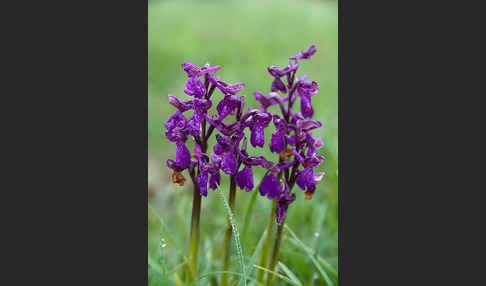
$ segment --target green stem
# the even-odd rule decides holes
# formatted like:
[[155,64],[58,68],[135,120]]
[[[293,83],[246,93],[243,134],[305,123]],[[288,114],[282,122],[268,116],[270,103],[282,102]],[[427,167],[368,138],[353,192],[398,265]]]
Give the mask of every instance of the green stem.
[[[280,248],[283,231],[285,221],[285,217],[284,220],[279,224],[278,225],[277,231],[276,238],[272,254],[271,262],[270,263],[269,270],[274,271],[275,271],[275,267],[278,261],[279,251]],[[273,284],[275,280],[275,275],[270,275],[270,273],[267,279],[267,286],[273,285]]]
[[196,183],[194,181],[193,186],[194,186],[193,193],[193,203],[191,223],[190,240],[190,258],[189,256],[190,266],[189,264],[190,269],[187,274],[188,280],[190,284],[197,276],[198,258],[198,251],[200,232],[199,224],[200,224],[201,197],[200,192]]
[[[267,233],[262,250],[262,254],[259,265],[262,267],[267,268],[269,249],[271,242],[271,238],[273,231],[273,227],[275,223],[275,215],[277,204],[277,199],[273,199],[273,205],[272,210],[270,214],[270,219],[267,228]],[[262,284],[263,284],[265,272],[263,270],[259,270],[257,274],[257,278],[256,280]]]
[[[228,271],[230,263],[231,251],[232,228],[232,224],[228,215],[226,234],[225,232],[224,249],[225,253],[224,254],[223,266],[222,271]],[[234,207],[236,195],[236,190],[235,175],[231,175],[230,178],[229,204],[232,213],[234,213]],[[224,272],[221,276],[221,286],[226,286],[228,283],[228,274]]]

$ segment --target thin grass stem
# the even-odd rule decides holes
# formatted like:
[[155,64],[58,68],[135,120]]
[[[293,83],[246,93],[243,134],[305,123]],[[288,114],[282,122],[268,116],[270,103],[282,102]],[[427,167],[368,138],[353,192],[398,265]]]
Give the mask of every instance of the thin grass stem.
[[[228,214],[227,224],[227,228],[225,233],[224,248],[224,257],[222,270],[223,270],[221,277],[221,281],[220,286],[228,286],[228,276],[225,272],[227,272],[229,268],[231,253],[231,246],[232,232],[233,232],[231,220]],[[231,212],[234,212],[234,207],[236,195],[236,190],[235,175],[231,175],[230,178],[229,202],[229,205]]]

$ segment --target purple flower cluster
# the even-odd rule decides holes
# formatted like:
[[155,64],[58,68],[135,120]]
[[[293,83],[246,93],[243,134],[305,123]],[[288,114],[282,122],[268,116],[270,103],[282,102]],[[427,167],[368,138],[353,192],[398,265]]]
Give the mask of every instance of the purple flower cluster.
[[[271,199],[278,198],[276,213],[277,222],[281,223],[285,217],[287,208],[295,199],[297,195],[290,193],[295,184],[304,191],[307,199],[311,198],[315,191],[317,182],[322,179],[323,173],[315,173],[313,169],[326,159],[317,154],[317,150],[324,145],[321,139],[312,137],[311,131],[322,126],[320,122],[311,119],[314,114],[311,98],[319,92],[317,81],[307,81],[307,76],[295,77],[302,59],[309,59],[317,51],[314,43],[306,51],[302,51],[297,55],[289,58],[288,65],[284,67],[274,66],[268,67],[268,72],[274,79],[271,84],[268,96],[258,91],[253,94],[260,105],[260,111],[266,112],[270,106],[279,105],[281,116],[276,114],[272,115],[273,123],[276,131],[272,136],[270,142],[270,151],[279,154],[279,176],[283,178],[281,183],[273,173],[264,179],[260,187],[260,193]],[[300,98],[300,112],[293,112],[292,106]],[[280,96],[277,92],[281,93],[288,96]],[[286,79],[286,85],[282,79]]]
[[[167,166],[173,170],[172,181],[183,186],[185,179],[181,172],[187,169],[194,184],[196,184],[201,195],[207,196],[207,188],[216,189],[221,181],[221,172],[233,176],[236,184],[239,188],[248,192],[254,189],[253,167],[260,166],[268,171],[261,183],[259,189],[260,194],[270,199],[278,199],[276,215],[278,224],[283,221],[288,207],[295,200],[296,195],[291,193],[295,184],[305,192],[307,200],[315,193],[316,184],[324,175],[313,170],[325,159],[316,152],[323,144],[321,138],[312,138],[311,131],[322,126],[319,121],[311,120],[314,112],[311,100],[319,91],[316,81],[308,81],[306,76],[296,77],[301,59],[310,59],[317,49],[313,43],[307,50],[289,58],[288,65],[284,67],[274,66],[268,67],[268,72],[273,78],[268,95],[256,91],[254,95],[260,106],[258,109],[247,108],[245,113],[245,96],[236,96],[246,85],[242,83],[234,84],[223,82],[216,72],[221,66],[211,67],[208,63],[201,67],[188,62],[183,62],[182,67],[188,78],[183,92],[192,97],[190,100],[182,100],[172,95],[168,95],[169,103],[177,109],[169,118],[165,124],[167,139],[176,144],[176,159],[167,159]],[[272,121],[276,130],[269,143],[270,151],[279,154],[279,162],[275,163],[262,156],[252,156],[247,153],[247,139],[244,132],[247,127],[250,132],[250,144],[254,147],[262,148],[265,144],[264,131]],[[220,133],[215,135],[217,141],[209,155],[207,142],[215,129]],[[210,115],[210,110],[216,98],[213,93],[217,89],[222,93],[216,106],[216,110]],[[192,138],[195,144],[193,156],[186,146],[188,138]],[[279,105],[280,115],[271,113],[267,110],[274,105]],[[292,112],[292,106],[300,98],[300,112]],[[183,114],[192,109],[192,115],[188,120]]]
[[[177,110],[165,123],[167,139],[176,144],[176,159],[167,159],[167,166],[173,170],[172,181],[180,185],[184,184],[185,179],[181,172],[187,169],[202,196],[207,196],[207,186],[212,189],[216,189],[221,180],[221,171],[226,174],[235,176],[235,181],[238,186],[248,192],[254,188],[252,167],[261,166],[268,170],[272,169],[278,170],[274,163],[267,160],[262,156],[249,156],[246,151],[247,140],[244,131],[247,127],[250,131],[250,143],[255,147],[263,147],[265,143],[264,129],[272,122],[272,115],[265,111],[248,108],[248,112],[244,112],[244,96],[236,96],[246,85],[242,83],[232,84],[224,82],[214,73],[221,67],[217,66],[212,67],[208,64],[200,67],[186,61],[182,66],[188,77],[184,91],[193,98],[185,101],[171,95],[168,96],[169,101]],[[208,113],[215,99],[213,95],[216,88],[224,95],[216,106],[216,112],[212,116]],[[221,134],[215,134],[216,142],[209,156],[207,142],[215,129]],[[192,157],[185,143],[190,136],[195,142],[194,154]],[[228,124],[222,121],[229,116],[234,116],[233,122]],[[193,110],[193,115],[188,119],[183,115],[188,110]],[[210,124],[206,131],[206,123]],[[199,78],[203,77],[204,82]],[[245,167],[239,170],[242,165]]]

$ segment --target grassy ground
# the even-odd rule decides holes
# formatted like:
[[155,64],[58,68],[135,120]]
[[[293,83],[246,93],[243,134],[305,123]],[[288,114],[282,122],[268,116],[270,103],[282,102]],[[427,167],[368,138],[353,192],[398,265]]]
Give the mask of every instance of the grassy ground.
[[[266,70],[267,65],[285,65],[289,56],[294,55],[315,41],[318,50],[311,61],[302,61],[299,75],[305,74],[319,83],[320,93],[313,98],[316,119],[322,121],[324,127],[312,133],[323,138],[325,145],[320,151],[327,159],[318,169],[327,173],[320,183],[312,200],[304,200],[304,193],[296,189],[297,201],[289,207],[287,224],[311,252],[337,269],[337,179],[338,129],[337,36],[337,3],[322,1],[252,1],[149,1],[148,21],[149,33],[149,94],[148,98],[149,182],[149,285],[177,285],[174,273],[181,276],[183,256],[187,255],[192,199],[192,185],[188,180],[183,188],[171,184],[165,162],[167,158],[175,156],[175,147],[166,140],[163,134],[163,124],[174,110],[168,103],[166,97],[168,93],[185,98],[183,91],[186,78],[179,65],[184,61],[191,61],[200,66],[207,61],[223,66],[218,73],[226,82],[245,82],[247,87],[239,93],[247,95],[247,104],[257,107],[252,95],[255,90],[268,93],[271,79]],[[203,199],[201,221],[200,275],[221,270],[222,247],[226,221],[226,213],[221,198],[210,189],[208,197]],[[280,259],[304,285],[327,285],[325,279],[312,258],[290,237],[288,230],[283,240]],[[256,205],[247,239],[242,246],[247,263],[264,230],[272,206],[269,200],[259,197]],[[237,223],[240,228],[251,194],[238,189],[235,213]],[[216,285],[220,275],[214,274],[201,281],[201,285]],[[240,272],[240,267],[234,250],[231,271]],[[222,176],[221,189],[226,195],[229,183],[227,176]],[[264,171],[255,168],[255,186],[260,180]],[[262,154],[262,149],[254,150],[250,145],[249,154]],[[268,142],[273,129],[273,125],[266,132]],[[263,151],[269,158],[276,159],[275,155]],[[281,285],[285,285],[284,280],[277,280]]]

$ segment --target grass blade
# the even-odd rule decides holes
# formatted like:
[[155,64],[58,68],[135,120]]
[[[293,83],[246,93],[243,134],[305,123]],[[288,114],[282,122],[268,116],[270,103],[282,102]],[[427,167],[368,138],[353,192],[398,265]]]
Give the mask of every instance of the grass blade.
[[235,241],[236,246],[238,255],[240,259],[240,262],[243,275],[244,285],[246,286],[246,280],[247,276],[246,275],[245,266],[242,249],[239,238],[239,234],[235,220],[232,212],[228,202],[222,191],[218,188],[216,190],[220,195],[223,200],[224,204],[225,207],[229,217],[232,228],[233,234]]
[[278,264],[278,265],[292,281],[297,284],[297,285],[302,286],[302,284],[298,278],[296,276],[286,265],[279,261]]
[[331,273],[337,280],[338,274],[338,272],[326,261],[320,256],[317,256],[318,261],[321,263],[326,270],[327,272],[331,272]]
[[176,285],[177,286],[181,286],[183,285],[181,280],[179,276],[175,271],[174,274],[173,274]]
[[270,273],[283,280],[293,285],[298,286],[302,286],[300,283],[300,285],[288,278],[274,271],[272,271],[266,268],[256,265],[254,265],[254,267],[264,271]]
[[[251,281],[255,284],[253,285],[263,286],[265,285],[263,285],[254,279],[245,275],[242,274],[242,273],[227,271],[213,271],[199,276],[197,279],[197,281],[199,281],[207,278],[214,275],[219,275],[224,273],[241,277],[246,277],[246,279]],[[194,284],[196,281],[195,281],[188,285],[190,285]],[[242,278],[240,281],[243,280]]]
[[326,271],[324,271],[321,265],[317,260],[314,255],[313,251],[306,246],[295,234],[286,223],[285,227],[291,235],[294,241],[294,244],[299,247],[303,249],[308,255],[311,260],[316,267],[328,286],[334,286],[334,284],[331,280]]
[[[249,278],[252,274],[254,268],[250,266],[253,265],[254,265],[259,255],[262,248],[263,244],[266,234],[266,230],[265,230],[262,235],[256,247],[254,252],[251,257],[248,263],[247,264],[247,269],[249,269],[249,271],[247,274]],[[243,281],[240,280],[239,284],[238,282],[238,286],[241,286],[243,282]]]

